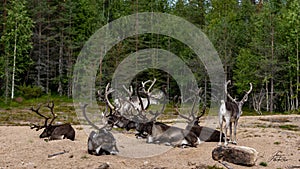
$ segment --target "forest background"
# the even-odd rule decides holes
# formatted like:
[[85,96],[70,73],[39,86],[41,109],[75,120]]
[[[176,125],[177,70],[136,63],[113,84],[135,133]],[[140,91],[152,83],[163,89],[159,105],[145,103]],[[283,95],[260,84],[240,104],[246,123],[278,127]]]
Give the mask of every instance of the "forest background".
[[[232,80],[233,87],[229,89],[237,98],[242,97],[245,91],[249,89],[249,83],[253,83],[253,90],[247,103],[249,111],[264,112],[298,112],[299,106],[299,44],[300,22],[300,0],[294,0],[88,0],[1,0],[0,18],[0,103],[8,106],[18,98],[29,99],[44,96],[60,96],[72,98],[73,68],[76,62],[77,57],[86,41],[99,29],[108,23],[118,18],[139,12],[160,12],[179,16],[194,24],[206,34],[216,49],[223,63],[226,79]],[[187,63],[198,63],[196,54],[187,46],[175,39],[163,35],[153,34],[145,34],[127,38],[113,47],[101,63],[96,79],[96,88],[101,91],[111,79],[114,71],[120,62],[130,54],[142,49],[151,48],[158,48],[167,50],[175,54]],[[140,73],[136,78],[136,82],[157,78],[157,86],[167,85],[170,98],[178,94],[178,87],[170,75],[162,71],[153,69]],[[200,87],[205,89],[201,96],[205,104],[209,104],[209,100],[213,97],[210,93],[210,82],[204,66],[200,64],[188,64],[194,74]]]

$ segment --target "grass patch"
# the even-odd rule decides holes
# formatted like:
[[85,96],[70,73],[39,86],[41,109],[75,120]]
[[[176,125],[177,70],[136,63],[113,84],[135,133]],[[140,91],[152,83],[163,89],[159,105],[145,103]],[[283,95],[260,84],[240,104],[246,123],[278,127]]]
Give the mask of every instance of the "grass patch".
[[278,145],[282,143],[277,141],[273,143],[276,145]]
[[260,162],[259,165],[262,166],[267,167],[269,165],[265,162]]
[[82,157],[81,155],[81,159],[88,159],[88,156],[87,155],[83,155]]
[[[44,119],[33,112],[29,110],[32,106],[36,108],[39,104],[47,104],[48,101],[54,101],[55,106],[54,111],[58,116],[54,123],[59,122],[75,124],[79,124],[79,122],[72,103],[72,99],[65,97],[59,97],[55,96],[53,97],[45,96],[41,96],[43,97],[32,99],[25,100],[25,98],[22,102],[18,102],[13,100],[10,101],[6,104],[0,101],[0,117],[1,125],[13,125],[17,126],[24,125],[29,125],[32,123],[38,124],[39,123],[43,123]],[[49,109],[42,106],[39,112],[47,116],[51,116]]]
[[276,122],[281,123],[290,122],[290,120],[286,117],[279,117],[275,118],[259,118],[259,120],[263,121],[272,122]]
[[281,125],[278,127],[285,130],[298,131],[299,131],[299,129],[297,125],[287,124],[289,125]]
[[207,169],[223,169],[223,167],[219,167],[214,165],[215,166],[207,166]]

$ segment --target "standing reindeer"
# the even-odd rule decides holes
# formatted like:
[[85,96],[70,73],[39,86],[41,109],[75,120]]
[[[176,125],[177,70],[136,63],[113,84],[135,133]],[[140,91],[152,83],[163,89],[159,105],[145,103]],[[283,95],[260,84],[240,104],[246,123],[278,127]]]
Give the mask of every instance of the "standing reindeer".
[[39,129],[45,128],[43,132],[41,133],[39,137],[42,138],[50,137],[49,138],[49,140],[53,140],[66,139],[64,138],[74,141],[75,137],[75,131],[71,125],[67,123],[65,124],[60,124],[52,125],[52,124],[57,117],[57,116],[54,112],[54,103],[52,100],[51,104],[51,106],[49,102],[45,107],[46,107],[50,109],[52,116],[52,118],[49,124],[48,123],[48,119],[49,121],[50,117],[45,116],[39,112],[40,107],[41,109],[41,105],[36,109],[35,109],[32,107],[29,109],[45,119],[44,125],[43,126],[34,124],[32,124],[31,129],[37,128],[36,129],[36,131],[41,130]]
[[[230,82],[230,80],[225,83],[225,94],[227,95],[230,100],[225,102],[224,100],[221,100],[221,104],[219,112],[219,117],[220,131],[220,136],[219,145],[222,145],[221,141],[222,135],[221,135],[223,127],[223,121],[225,121],[225,133],[224,131],[225,137],[225,141],[224,145],[226,146],[228,145],[227,138],[227,130],[229,126],[230,132],[230,143],[237,144],[236,139],[236,131],[239,119],[242,114],[242,108],[243,104],[247,101],[249,93],[252,91],[252,83],[250,83],[250,90],[246,92],[246,93],[242,99],[241,101],[237,101],[231,97],[227,90],[227,86]],[[234,138],[232,142],[232,139],[232,123],[234,123]]]

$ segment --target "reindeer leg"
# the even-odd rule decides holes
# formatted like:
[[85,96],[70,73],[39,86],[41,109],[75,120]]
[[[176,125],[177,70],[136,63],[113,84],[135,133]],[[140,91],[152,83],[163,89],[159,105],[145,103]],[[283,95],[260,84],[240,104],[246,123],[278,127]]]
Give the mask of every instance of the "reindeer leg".
[[219,120],[220,130],[220,139],[218,145],[221,146],[222,144],[222,140],[223,126],[223,120],[221,116]]
[[226,121],[225,128],[225,132],[224,133],[225,137],[225,141],[224,145],[227,146],[228,145],[227,136],[227,132],[228,128],[230,125],[230,117],[225,117],[225,123]]
[[233,143],[233,142],[232,139],[233,141],[232,136],[232,122],[230,122],[229,125],[230,138],[229,143]]
[[235,144],[237,144],[236,138],[236,134],[238,121],[237,119],[234,123],[234,137],[233,144],[237,145]]

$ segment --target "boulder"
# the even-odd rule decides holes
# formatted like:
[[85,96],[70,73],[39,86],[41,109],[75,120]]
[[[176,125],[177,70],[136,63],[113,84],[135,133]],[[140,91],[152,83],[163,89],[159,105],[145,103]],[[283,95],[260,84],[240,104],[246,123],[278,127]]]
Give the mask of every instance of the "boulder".
[[256,159],[257,161],[258,152],[253,148],[242,146],[227,146],[229,147],[222,146],[218,146],[220,147],[216,147],[212,152],[212,158],[217,161],[226,161],[230,163],[247,166],[251,166],[255,165]]

